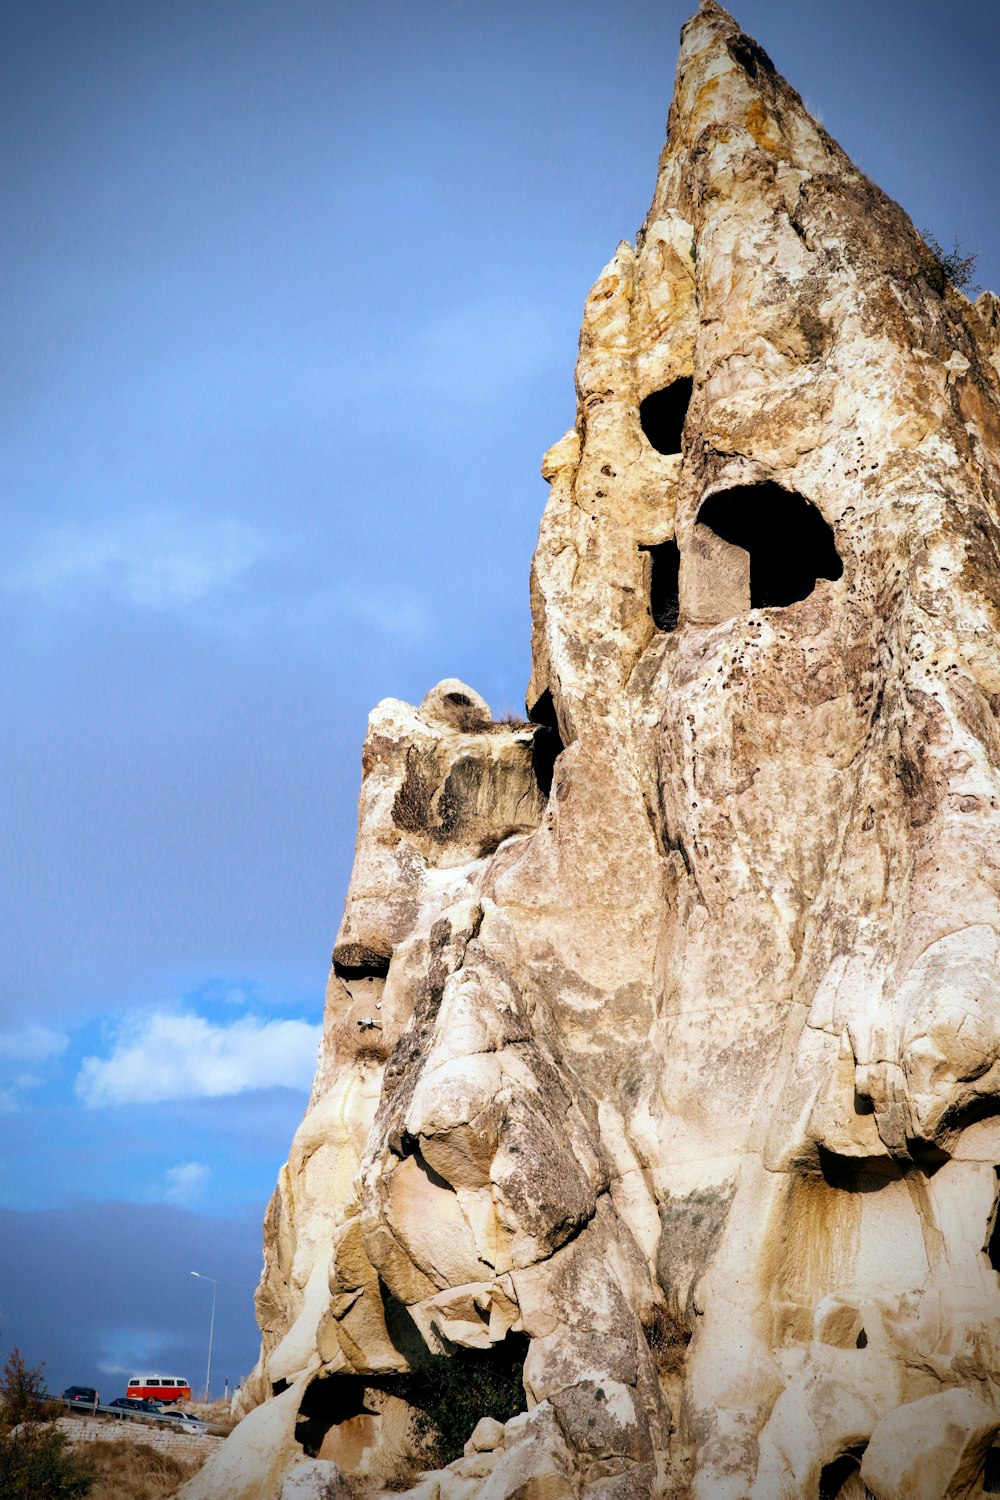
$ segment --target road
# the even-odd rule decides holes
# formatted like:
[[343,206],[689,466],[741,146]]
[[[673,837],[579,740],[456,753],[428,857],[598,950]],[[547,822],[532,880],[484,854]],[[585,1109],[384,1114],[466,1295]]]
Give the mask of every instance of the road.
[[150,1411],[140,1412],[101,1403],[94,1405],[63,1399],[62,1403],[66,1409],[80,1416],[97,1416],[131,1420],[152,1425],[165,1424],[172,1430],[199,1433],[210,1433],[212,1430],[209,1424],[204,1424],[197,1428],[187,1422],[179,1421],[164,1414]]

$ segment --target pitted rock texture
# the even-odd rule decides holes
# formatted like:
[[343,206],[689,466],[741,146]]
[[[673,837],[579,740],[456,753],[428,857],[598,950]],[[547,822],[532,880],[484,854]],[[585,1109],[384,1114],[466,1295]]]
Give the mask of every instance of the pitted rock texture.
[[[724,9],[706,0],[686,29],[653,206],[635,245],[621,244],[587,300],[577,365],[578,423],[543,460],[551,490],[531,575],[534,633],[529,726],[496,725],[478,694],[449,680],[414,708],[389,700],[374,711],[365,748],[356,862],[328,989],[326,1027],[314,1093],[270,1208],[258,1308],[264,1344],[242,1424],[184,1495],[273,1500],[307,1460],[359,1495],[399,1490],[431,1500],[692,1496],[697,1500],[901,1499],[994,1493],[1000,1406],[1000,1227],[1000,810],[1000,391],[997,298],[971,305],[952,288],[904,213],[858,172]],[[433,1453],[425,1421],[445,1360],[467,1360],[465,1453]],[[494,1410],[493,1364],[511,1374],[522,1411]]]

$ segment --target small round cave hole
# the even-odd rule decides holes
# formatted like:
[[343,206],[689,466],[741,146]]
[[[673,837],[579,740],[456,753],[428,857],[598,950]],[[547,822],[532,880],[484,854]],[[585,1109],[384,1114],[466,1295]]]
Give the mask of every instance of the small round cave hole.
[[710,496],[700,508],[697,520],[729,544],[741,547],[750,554],[751,608],[783,607],[807,598],[820,578],[838,580],[844,568],[836,547],[833,531],[814,504],[800,495],[768,482],[729,489]]
[[692,377],[680,377],[662,389],[650,393],[641,402],[639,412],[642,431],[653,448],[664,455],[681,453],[683,428],[693,389]]

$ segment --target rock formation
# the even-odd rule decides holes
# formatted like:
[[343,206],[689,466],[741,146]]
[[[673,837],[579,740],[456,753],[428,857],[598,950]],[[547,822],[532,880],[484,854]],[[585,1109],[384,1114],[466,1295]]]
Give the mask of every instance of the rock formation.
[[587,300],[577,365],[578,423],[543,460],[551,491],[532,572],[534,647],[528,725],[495,724],[486,703],[459,682],[442,682],[417,709],[390,699],[374,711],[365,745],[356,860],[327,995],[325,1033],[313,1095],[269,1210],[258,1310],[264,1342],[244,1421],[185,1496],[251,1500],[406,1490],[416,1500],[618,1500],[689,1495],[697,1500],[914,1500],[997,1492],[992,1446],[1000,1425],[1000,1226],[995,1226],[1000,1164],[1000,652],[1000,320],[996,298],[965,301],[904,214],[854,167],[725,10],[706,0],[686,29],[653,205],[635,246],[622,243]]

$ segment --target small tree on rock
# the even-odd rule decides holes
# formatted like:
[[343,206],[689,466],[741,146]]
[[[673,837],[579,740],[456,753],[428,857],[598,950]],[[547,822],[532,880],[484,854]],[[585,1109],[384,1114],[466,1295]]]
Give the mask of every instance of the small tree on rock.
[[931,288],[942,295],[949,284],[970,298],[975,296],[981,289],[973,278],[978,257],[977,253],[965,254],[955,237],[952,252],[945,251],[931,231],[924,229],[920,232],[924,245],[924,253],[921,258],[920,273]]

